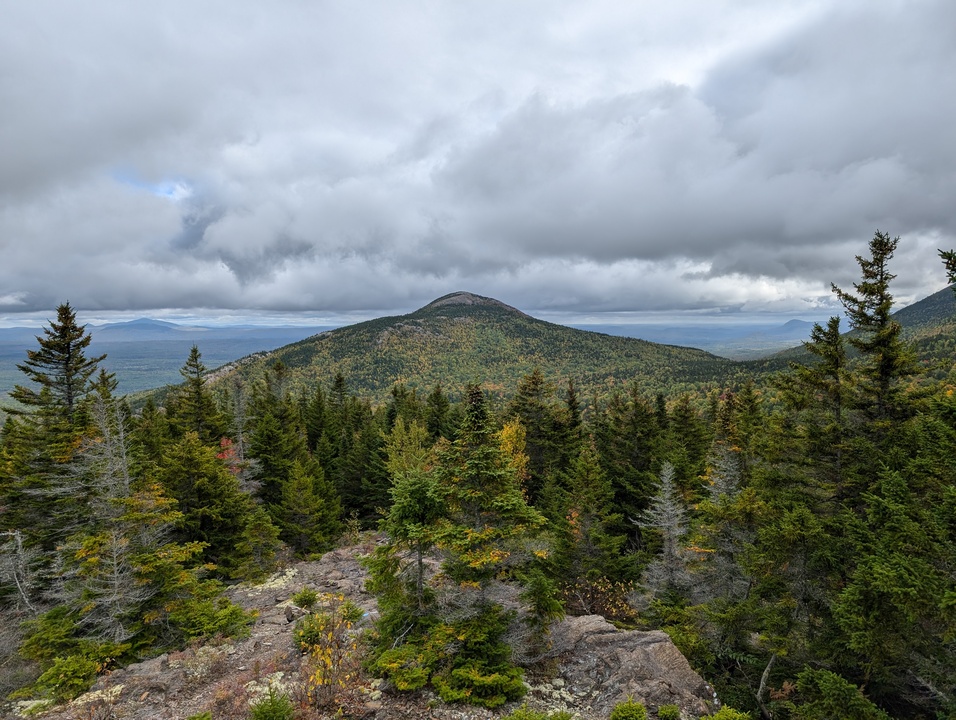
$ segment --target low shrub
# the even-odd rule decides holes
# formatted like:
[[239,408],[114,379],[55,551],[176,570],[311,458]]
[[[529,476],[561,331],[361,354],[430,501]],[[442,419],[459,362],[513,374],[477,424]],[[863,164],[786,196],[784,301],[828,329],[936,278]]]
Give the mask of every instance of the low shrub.
[[375,661],[372,666],[373,671],[389,679],[399,691],[414,691],[423,688],[428,682],[438,659],[437,655],[412,643],[408,643],[399,647],[384,651]]
[[58,703],[66,702],[75,698],[89,689],[92,685],[101,669],[101,665],[93,659],[80,655],[71,655],[64,658],[56,658],[53,663],[37,680],[32,687],[32,691],[42,696],[49,697]]
[[276,691],[274,687],[270,686],[267,695],[254,702],[250,709],[250,720],[293,720],[294,714],[294,706],[287,695]]
[[306,610],[311,610],[315,605],[319,598],[318,592],[311,588],[305,587],[293,595],[291,599],[296,606]]
[[361,665],[356,637],[352,631],[353,626],[364,614],[360,607],[340,595],[325,595],[321,597],[323,610],[304,617],[297,624],[293,632],[294,639],[300,649],[309,656],[306,686],[309,699],[312,705],[322,708],[332,706],[338,694],[352,690],[360,673]]
[[658,707],[657,712],[657,716],[658,720],[680,720],[680,708],[676,705],[663,705]]
[[751,714],[735,710],[728,706],[724,706],[716,713],[706,718],[706,720],[752,720]]
[[525,693],[522,670],[513,666],[503,666],[492,670],[477,661],[473,660],[461,664],[445,673],[432,676],[432,682],[440,697],[446,702],[463,702],[487,708],[499,707],[507,702],[521,698]]
[[[14,692],[10,697],[15,699],[37,697],[50,699],[57,703],[61,703],[74,699],[89,689],[99,674],[115,665],[116,659],[124,655],[130,649],[128,644],[96,643],[89,640],[74,641],[71,653],[43,660],[40,665],[45,668],[35,682]],[[41,656],[43,647],[35,635],[31,640],[35,641],[31,649]]]
[[500,720],[572,720],[573,715],[566,711],[555,711],[548,713],[531,709],[526,704],[517,708],[507,715],[503,716]]
[[249,626],[254,618],[240,607],[230,602],[224,597],[189,597],[180,599],[169,609],[169,622],[180,630],[185,641],[219,636],[236,637],[246,634]]
[[609,720],[647,720],[647,712],[644,705],[629,698],[627,701],[616,704],[610,713]]

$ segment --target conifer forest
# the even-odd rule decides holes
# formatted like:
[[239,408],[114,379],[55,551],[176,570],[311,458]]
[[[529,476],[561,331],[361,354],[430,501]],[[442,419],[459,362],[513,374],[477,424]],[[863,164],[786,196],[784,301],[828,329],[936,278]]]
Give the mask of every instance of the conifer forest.
[[[506,395],[489,393],[503,378],[480,377],[423,391],[398,382],[382,403],[353,390],[345,373],[303,384],[283,362],[265,362],[258,376],[211,378],[196,346],[184,361],[181,385],[134,399],[122,396],[71,305],[64,303],[23,360],[0,436],[0,694],[69,701],[107,670],[205,639],[241,635],[253,618],[222,595],[228,584],[259,581],[295,559],[316,557],[357,531],[376,532],[376,549],[367,557],[368,589],[377,596],[380,616],[355,647],[368,671],[406,693],[430,687],[442,700],[495,708],[522,697],[525,670],[546,654],[549,623],[565,615],[599,614],[623,628],[662,629],[740,718],[956,718],[956,361],[921,362],[893,316],[892,259],[898,241],[878,231],[858,260],[860,279],[850,287],[832,287],[846,315],[814,326],[801,360],[775,371],[737,372],[726,386],[673,384],[652,394],[638,380],[583,397],[572,378],[555,379],[545,363],[524,375]],[[956,283],[956,254],[942,252],[943,266]]]

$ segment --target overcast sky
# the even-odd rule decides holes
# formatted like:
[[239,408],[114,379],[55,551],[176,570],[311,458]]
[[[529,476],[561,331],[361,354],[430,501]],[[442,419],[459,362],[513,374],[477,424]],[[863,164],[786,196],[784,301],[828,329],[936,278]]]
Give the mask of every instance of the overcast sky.
[[846,286],[858,278],[855,260],[878,228],[902,239],[894,263],[896,296],[904,304],[944,287],[944,274],[935,249],[956,247],[956,4],[950,0],[669,0],[665,2],[522,0],[189,1],[0,0],[0,322],[47,316],[66,299],[87,318],[132,310],[134,315],[228,317],[306,312],[309,318],[407,311],[456,289],[492,296],[539,316],[594,319],[613,311],[831,314],[830,281]]

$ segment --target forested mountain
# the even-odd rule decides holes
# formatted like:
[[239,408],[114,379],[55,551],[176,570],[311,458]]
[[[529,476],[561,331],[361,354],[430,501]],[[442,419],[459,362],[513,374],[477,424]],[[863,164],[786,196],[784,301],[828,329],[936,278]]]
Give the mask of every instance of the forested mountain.
[[382,402],[396,382],[426,392],[439,383],[455,393],[464,383],[477,379],[487,383],[486,390],[507,396],[513,393],[520,378],[540,366],[549,378],[561,384],[572,378],[582,396],[589,398],[636,383],[644,393],[696,389],[705,384],[726,383],[738,368],[734,362],[698,350],[579,330],[535,319],[501,302],[465,292],[449,294],[406,316],[385,317],[330,331],[270,352],[242,359],[221,370],[216,379],[235,375],[247,381],[261,377],[266,367],[281,362],[291,384],[301,387],[327,381],[338,373],[349,379],[349,388]]
[[[563,614],[601,614],[617,623],[663,630],[728,704],[752,714],[724,713],[723,717],[796,720],[954,717],[956,705],[956,356],[922,364],[892,311],[890,262],[898,242],[877,231],[860,263],[861,282],[835,291],[849,321],[814,325],[802,361],[758,382],[738,374],[750,368],[695,351],[574,331],[538,321],[491,299],[457,292],[407,316],[361,323],[241,364],[240,369],[209,374],[195,346],[179,372],[183,382],[132,414],[68,303],[19,366],[23,379],[12,394],[21,406],[4,422],[0,441],[0,688],[55,702],[74,697],[103,670],[205,637],[240,633],[250,618],[221,597],[222,581],[253,580],[274,570],[285,556],[308,557],[332,547],[344,531],[379,530],[367,560],[380,614],[364,648],[364,666],[399,692],[429,688],[443,700],[495,707],[522,697],[524,671],[548,672],[548,625]],[[339,685],[329,685],[329,671],[362,683],[346,616],[327,609],[308,616],[296,632],[307,657],[297,687],[304,712],[334,712]],[[584,411],[581,377],[598,398]],[[956,257],[946,269],[956,279]]]
[[894,317],[903,327],[904,336],[912,342],[918,357],[927,369],[940,378],[944,376],[948,364],[956,353],[956,294],[951,286],[936,293],[895,313]]
[[[221,368],[214,376],[216,382],[233,377],[248,383],[262,377],[264,369],[279,361],[285,368],[287,382],[302,388],[341,375],[349,379],[349,388],[376,401],[385,401],[392,386],[400,383],[425,393],[439,382],[455,396],[457,388],[474,379],[489,379],[485,387],[492,395],[507,398],[513,394],[520,378],[539,367],[557,385],[571,379],[586,402],[634,384],[647,394],[691,392],[696,393],[752,378],[758,382],[786,368],[791,360],[808,361],[811,357],[802,345],[760,360],[734,361],[691,347],[677,346],[568,327],[537,319],[496,300],[461,291],[443,297],[406,316],[384,317],[328,331],[271,351],[242,358]],[[956,336],[956,302],[950,289],[944,289],[892,314],[923,363],[930,367],[952,355]],[[799,324],[809,340],[811,325],[792,320],[787,329]]]

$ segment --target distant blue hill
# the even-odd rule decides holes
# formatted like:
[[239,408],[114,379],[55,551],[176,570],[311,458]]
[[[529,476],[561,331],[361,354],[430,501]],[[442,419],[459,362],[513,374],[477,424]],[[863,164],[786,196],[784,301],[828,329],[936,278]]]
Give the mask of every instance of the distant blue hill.
[[[222,327],[203,327],[180,325],[165,321],[143,318],[130,321],[86,326],[92,337],[88,355],[108,354],[102,366],[116,375],[119,382],[119,391],[124,394],[179,383],[182,379],[179,372],[194,344],[198,346],[206,366],[212,369],[243,356],[273,349],[298,341],[332,328],[331,326],[291,327],[228,326]],[[23,384],[26,378],[15,366],[26,359],[26,350],[38,347],[36,337],[44,335],[41,328],[0,328],[0,398],[18,384]]]
[[612,335],[636,338],[658,343],[699,348],[720,356],[739,360],[760,358],[799,344],[808,338],[814,322],[792,319],[783,324],[727,324],[723,323],[684,325],[680,324],[574,324],[575,328]]

